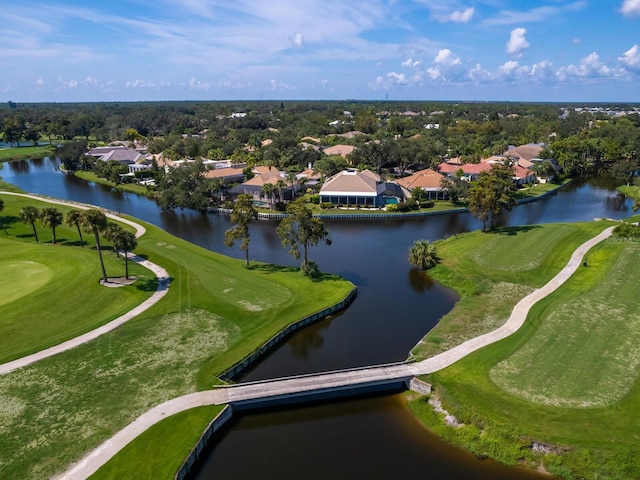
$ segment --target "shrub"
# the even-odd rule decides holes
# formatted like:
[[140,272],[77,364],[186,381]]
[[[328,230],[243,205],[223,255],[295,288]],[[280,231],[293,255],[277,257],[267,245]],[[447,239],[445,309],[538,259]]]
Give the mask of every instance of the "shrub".
[[640,226],[634,223],[622,222],[614,228],[613,233],[616,237],[625,239],[634,240],[640,240]]
[[434,202],[431,200],[420,201],[420,207],[423,208],[433,208],[434,206]]
[[320,195],[314,194],[316,195],[310,195],[309,198],[309,202],[316,205],[320,204],[320,199],[321,201]]
[[386,211],[390,212],[394,212],[399,210],[399,205],[397,204],[387,204],[386,207]]
[[330,209],[334,208],[334,205],[330,202],[323,202],[320,204],[320,208],[323,209]]

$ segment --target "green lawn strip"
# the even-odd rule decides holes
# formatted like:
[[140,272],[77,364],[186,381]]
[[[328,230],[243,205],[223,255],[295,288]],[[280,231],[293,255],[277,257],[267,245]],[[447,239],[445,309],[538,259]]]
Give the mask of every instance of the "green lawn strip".
[[0,162],[22,160],[33,158],[43,158],[52,155],[54,151],[54,147],[49,145],[43,146],[25,146],[0,149]]
[[[638,245],[609,242],[590,250],[588,267],[583,267],[561,288],[534,306],[524,326],[512,336],[486,348],[429,377],[446,409],[466,425],[460,429],[444,425],[441,415],[433,414],[423,398],[411,401],[411,407],[425,424],[452,443],[469,449],[481,456],[488,456],[509,464],[525,462],[534,467],[543,461],[549,471],[564,478],[601,478],[640,479],[640,418],[637,414],[640,403],[636,346],[640,333],[634,287],[640,278],[634,267],[640,254]],[[555,403],[561,406],[530,402],[537,388],[546,392],[544,403]],[[548,445],[551,453],[533,453],[530,448],[533,441]],[[579,408],[571,406],[592,398],[604,405]],[[494,382],[495,377],[518,395],[505,390]]]
[[[330,275],[316,281],[304,276],[296,269],[257,265],[253,268],[243,268],[241,260],[228,258],[184,241],[145,223],[148,232],[139,241],[138,253],[166,268],[172,278],[168,294],[158,303],[132,321],[94,341],[0,378],[0,459],[0,478],[44,478],[61,471],[153,406],[175,397],[220,383],[215,376],[242,358],[287,325],[311,313],[339,302],[355,287],[350,283]],[[195,438],[203,432],[198,426]]]
[[166,480],[173,480],[175,474],[208,425],[215,416],[223,410],[224,406],[206,406],[192,409],[172,416],[153,426],[128,445],[89,478],[93,480],[136,480],[143,479]]
[[455,308],[441,319],[437,325],[415,347],[411,354],[418,359],[423,359],[449,349],[471,338],[493,330],[503,324],[508,318],[515,304],[534,289],[542,286],[564,267],[575,249],[585,241],[599,233],[610,223],[599,222],[572,224],[550,224],[504,228],[491,233],[477,231],[455,236],[436,242],[437,251],[442,260],[436,268],[430,271],[430,275],[441,283],[456,290],[461,296]]
[[137,184],[117,184],[102,177],[98,177],[95,173],[91,171],[78,170],[73,173],[77,177],[87,181],[115,188],[118,190],[126,191],[145,196],[150,192],[146,186]]
[[561,184],[553,183],[538,183],[527,186],[517,191],[517,198],[520,200],[538,197],[547,193],[558,189],[565,185],[571,181],[570,179],[565,179]]

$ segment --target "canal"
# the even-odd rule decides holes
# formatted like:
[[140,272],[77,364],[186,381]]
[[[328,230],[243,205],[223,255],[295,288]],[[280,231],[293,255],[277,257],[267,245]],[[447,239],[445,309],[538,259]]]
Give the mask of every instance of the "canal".
[[[407,259],[410,246],[417,239],[435,240],[479,228],[481,224],[466,212],[408,219],[325,221],[333,245],[313,248],[310,255],[323,271],[339,274],[358,286],[358,295],[353,304],[341,314],[318,323],[295,335],[246,374],[243,380],[253,380],[405,360],[410,350],[457,301],[455,293],[432,281],[422,272],[411,267]],[[198,478],[248,478],[258,475],[267,479],[300,478],[314,479],[363,477],[387,479],[426,474],[431,478],[502,479],[542,478],[539,474],[501,466],[489,461],[480,461],[468,453],[448,446],[424,429],[409,412],[401,395],[385,395],[242,415],[237,419],[212,451]],[[47,159],[6,163],[0,176],[26,191],[100,206],[140,218],[201,246],[239,258],[244,257],[242,252],[224,246],[224,232],[230,225],[227,216],[212,214],[204,215],[189,211],[163,212],[149,199],[86,182],[60,173],[57,160]],[[593,181],[572,184],[546,199],[517,207],[502,219],[503,225],[583,221],[599,217],[622,218],[631,215],[631,203],[618,195],[606,184]],[[274,221],[261,221],[251,224],[251,256],[253,260],[288,265],[296,265],[276,237]]]

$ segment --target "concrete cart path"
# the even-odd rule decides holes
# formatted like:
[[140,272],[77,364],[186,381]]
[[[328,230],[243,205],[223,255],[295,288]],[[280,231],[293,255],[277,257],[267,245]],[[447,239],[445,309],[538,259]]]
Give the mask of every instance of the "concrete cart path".
[[614,227],[610,227],[581,245],[575,250],[566,266],[546,284],[522,299],[514,308],[509,318],[504,325],[491,332],[467,341],[445,352],[420,362],[367,367],[335,372],[314,374],[233,385],[178,397],[147,412],[84,457],[81,461],[70,466],[68,471],[55,478],[69,480],[84,480],[94,473],[138,435],[170,415],[199,406],[247,401],[252,399],[269,398],[298,394],[314,390],[337,389],[350,385],[372,384],[397,379],[406,379],[419,375],[432,373],[451,365],[462,358],[482,348],[505,338],[517,331],[524,323],[530,309],[535,303],[560,287],[582,264],[582,260],[587,251],[611,235]]
[[[167,294],[169,286],[169,274],[164,268],[133,254],[128,254],[129,258],[152,271],[158,279],[158,285],[156,291],[146,300],[128,312],[106,324],[86,333],[62,343],[18,359],[0,365],[0,375],[6,374],[12,371],[34,363],[41,360],[71,349],[90,341],[106,333],[115,329],[148,309]],[[67,206],[77,207],[81,209],[98,208],[84,205],[41,197],[34,195],[0,191],[0,194],[15,195]],[[132,226],[136,229],[136,236],[138,237],[146,232],[144,227],[132,221],[121,218],[114,214],[105,212],[106,216]]]

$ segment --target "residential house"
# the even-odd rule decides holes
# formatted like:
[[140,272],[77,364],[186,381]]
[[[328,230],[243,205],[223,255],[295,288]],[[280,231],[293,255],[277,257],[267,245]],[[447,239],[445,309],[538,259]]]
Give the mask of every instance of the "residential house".
[[327,202],[338,205],[382,207],[388,203],[396,203],[404,199],[403,192],[397,183],[383,181],[380,176],[369,170],[359,171],[355,169],[347,169],[327,179],[320,190],[321,202]]
[[446,177],[432,169],[428,168],[423,170],[418,171],[409,176],[397,179],[395,182],[408,192],[404,195],[407,197],[411,196],[411,192],[416,188],[420,188],[427,193],[428,199],[433,200],[444,200],[448,198],[448,194],[446,190],[441,187],[442,179]]
[[[257,166],[252,169],[254,176],[250,179],[238,185],[233,186],[229,191],[232,197],[236,197],[241,194],[249,194],[253,196],[255,204],[262,206],[270,206],[277,201],[294,200],[297,184],[288,180],[285,173],[274,167],[262,166]],[[274,195],[269,198],[264,192],[263,187],[267,184],[272,184],[274,187]]]
[[339,155],[345,158],[354,151],[355,147],[351,145],[344,145],[340,144],[329,147],[323,148],[322,152],[327,155]]
[[152,161],[148,155],[143,155],[139,149],[129,147],[122,145],[113,145],[104,147],[95,147],[89,150],[88,155],[94,158],[98,161],[115,161],[123,165],[127,165],[130,174],[150,169]]

